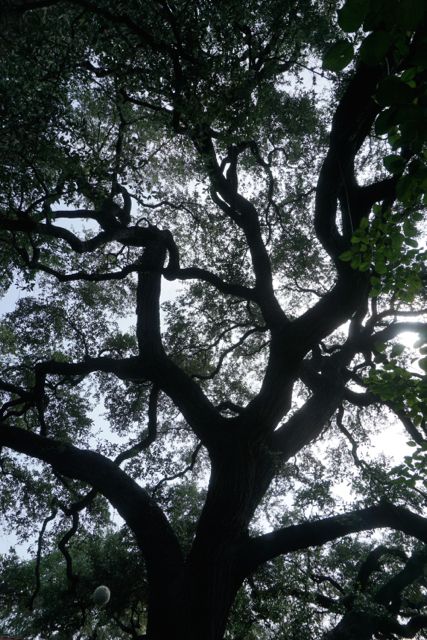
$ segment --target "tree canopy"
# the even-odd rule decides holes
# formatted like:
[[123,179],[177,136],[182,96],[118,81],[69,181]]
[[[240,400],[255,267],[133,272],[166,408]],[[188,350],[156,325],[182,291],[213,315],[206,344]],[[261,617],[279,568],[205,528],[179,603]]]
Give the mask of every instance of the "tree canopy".
[[[1,20],[0,120],[0,294],[18,298],[0,317],[0,503],[3,527],[32,548],[30,558],[11,551],[0,556],[0,632],[37,639],[232,640],[357,640],[427,637],[427,481],[426,477],[427,323],[425,215],[427,200],[427,9],[423,0],[224,0],[221,4],[210,0],[6,0]],[[402,459],[387,459],[382,449],[399,423]],[[97,609],[91,595],[100,584],[111,589],[111,601]],[[399,336],[418,334],[411,343]]]

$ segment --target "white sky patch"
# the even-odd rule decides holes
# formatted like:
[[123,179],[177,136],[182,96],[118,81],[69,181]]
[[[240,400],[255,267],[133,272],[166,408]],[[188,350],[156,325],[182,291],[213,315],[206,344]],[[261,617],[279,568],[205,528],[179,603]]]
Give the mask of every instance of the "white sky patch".
[[6,293],[0,300],[0,317],[10,312],[14,309],[17,302],[23,295],[23,294],[20,290],[13,286],[11,286]]
[[377,450],[397,464],[402,462],[403,457],[413,453],[413,449],[407,444],[410,439],[409,435],[399,421],[390,416],[390,419],[386,430],[372,436],[371,440],[372,444],[372,448]]

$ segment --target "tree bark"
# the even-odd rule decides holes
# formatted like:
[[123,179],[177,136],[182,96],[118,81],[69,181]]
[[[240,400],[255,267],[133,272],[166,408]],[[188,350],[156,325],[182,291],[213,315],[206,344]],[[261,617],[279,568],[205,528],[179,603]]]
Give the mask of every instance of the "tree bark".
[[239,550],[248,539],[248,525],[273,476],[273,458],[263,443],[252,440],[251,444],[236,437],[217,445],[211,453],[212,471],[206,501],[197,528],[191,550],[186,560],[182,582],[177,585],[176,602],[170,608],[176,610],[176,617],[169,630],[165,628],[165,614],[150,612],[150,619],[147,638],[155,640],[171,637],[181,640],[221,640],[224,635],[229,614],[237,593],[246,576]]

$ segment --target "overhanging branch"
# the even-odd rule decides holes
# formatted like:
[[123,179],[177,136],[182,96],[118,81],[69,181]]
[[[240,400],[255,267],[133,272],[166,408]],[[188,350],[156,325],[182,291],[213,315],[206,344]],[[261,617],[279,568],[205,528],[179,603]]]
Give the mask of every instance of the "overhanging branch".
[[250,574],[261,564],[278,556],[314,546],[319,546],[337,539],[349,534],[377,528],[390,528],[400,531],[427,544],[427,519],[403,507],[395,506],[385,500],[378,505],[318,520],[282,528],[276,531],[254,538],[243,544],[240,552],[245,575]]
[[48,463],[55,472],[89,484],[95,489],[104,495],[117,510],[131,529],[147,561],[147,569],[154,579],[162,577],[169,580],[180,570],[182,563],[182,553],[175,535],[162,511],[148,493],[118,467],[115,463],[98,453],[81,449],[57,440],[40,436],[16,427],[9,427],[3,424],[0,428],[0,445]]

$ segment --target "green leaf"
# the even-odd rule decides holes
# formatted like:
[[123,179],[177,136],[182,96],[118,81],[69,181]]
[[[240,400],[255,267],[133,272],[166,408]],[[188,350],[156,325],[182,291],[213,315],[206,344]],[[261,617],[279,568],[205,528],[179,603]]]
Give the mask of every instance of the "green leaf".
[[360,59],[368,65],[376,65],[384,59],[391,45],[392,41],[390,33],[383,31],[379,31],[369,35],[362,44],[360,50]]
[[415,200],[418,191],[417,186],[417,180],[413,176],[405,175],[400,178],[396,188],[396,194],[398,199],[405,204],[409,204]]
[[415,237],[417,234],[417,229],[414,223],[410,220],[405,220],[403,223],[403,231],[406,237]]
[[338,13],[338,23],[342,30],[346,32],[354,32],[361,26],[366,16],[369,5],[369,0],[348,0]]
[[392,154],[387,156],[383,159],[383,163],[386,169],[391,173],[401,173],[405,166],[405,160],[400,156]]
[[390,108],[381,112],[377,118],[375,122],[375,133],[378,135],[383,135],[387,133],[396,125],[395,116],[395,109],[390,109]]
[[350,266],[354,269],[360,268],[359,267],[361,263],[361,258],[360,254],[356,253],[350,263]]
[[349,251],[346,251],[341,254],[340,253],[339,259],[345,262],[348,262],[352,260],[354,255],[352,251],[348,250]]
[[413,81],[413,80],[417,73],[417,69],[416,67],[412,67],[410,68],[405,70],[400,77],[400,79],[404,82],[408,82]]
[[427,373],[427,357],[424,357],[418,361],[418,365],[421,369]]
[[387,273],[387,268],[384,262],[382,261],[377,261],[379,262],[375,262],[375,269],[378,274],[383,275]]
[[391,351],[391,357],[396,357],[401,355],[405,349],[405,346],[401,344],[394,344]]
[[376,351],[380,353],[384,352],[386,348],[386,344],[381,342],[375,342],[374,345],[375,352]]
[[410,238],[406,238],[405,241],[406,244],[414,248],[418,248],[418,242],[414,239]]
[[323,60],[323,68],[332,71],[338,72],[345,68],[351,61],[354,55],[354,49],[351,43],[347,40],[339,40],[326,53]]
[[413,101],[415,97],[415,92],[407,83],[403,82],[398,78],[394,76],[389,76],[380,82],[376,94],[376,98],[380,105],[384,106],[403,105],[410,105]]

